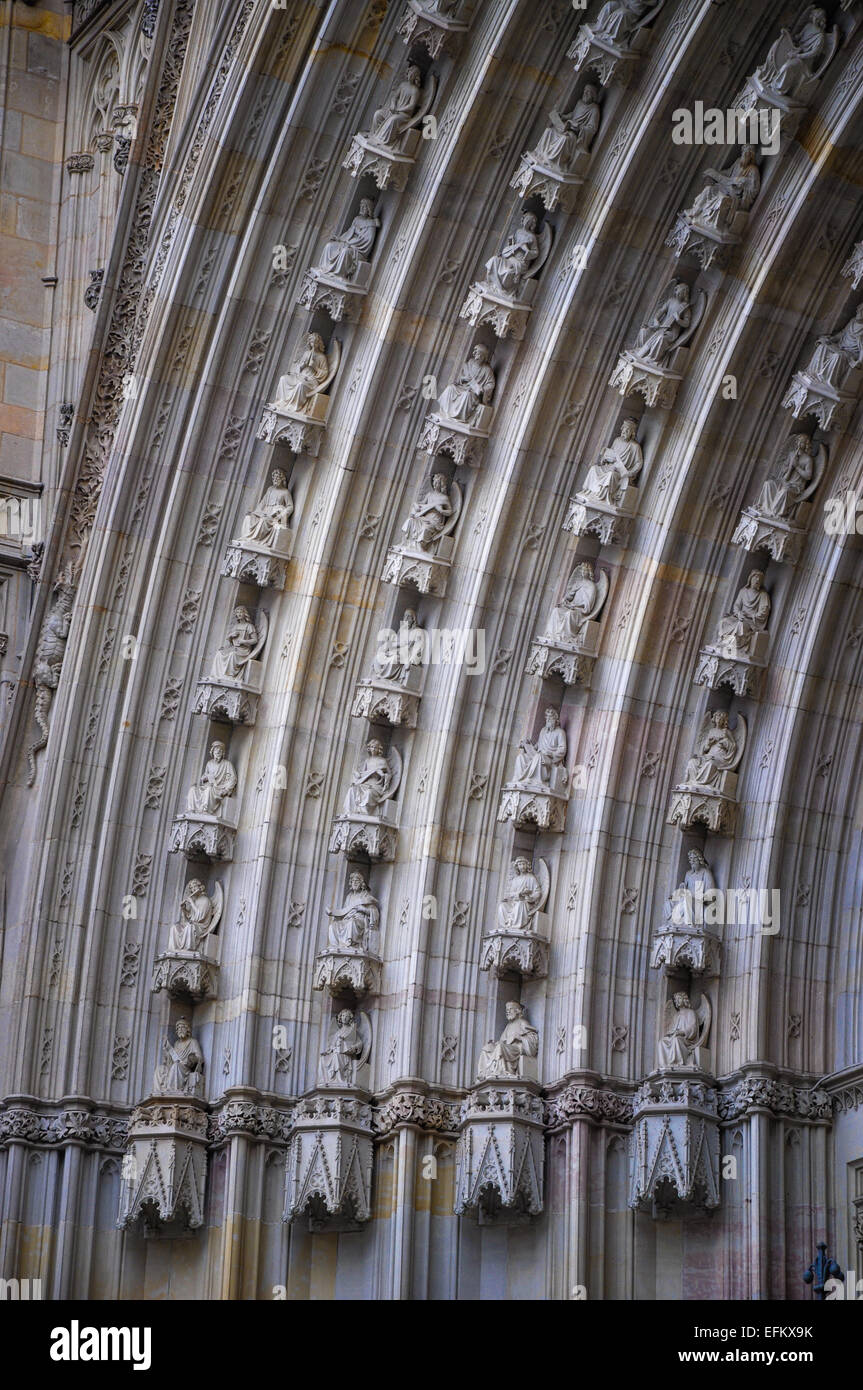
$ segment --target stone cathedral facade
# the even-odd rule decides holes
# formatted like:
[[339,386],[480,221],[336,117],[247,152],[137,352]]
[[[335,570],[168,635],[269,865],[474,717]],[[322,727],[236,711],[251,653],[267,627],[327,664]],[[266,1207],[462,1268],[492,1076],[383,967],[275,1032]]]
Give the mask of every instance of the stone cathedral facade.
[[0,938],[0,1278],[41,1279],[45,1297],[94,1299],[798,1299],[819,1241],[844,1270],[863,1270],[863,504],[863,3],[786,0],[227,0],[8,0],[3,41],[0,556],[4,884]]

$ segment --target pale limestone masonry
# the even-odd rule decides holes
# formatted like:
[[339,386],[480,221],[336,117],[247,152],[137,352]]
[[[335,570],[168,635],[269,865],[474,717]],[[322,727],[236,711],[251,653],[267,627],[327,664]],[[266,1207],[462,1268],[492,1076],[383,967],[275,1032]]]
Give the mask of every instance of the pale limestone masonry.
[[[0,788],[0,1278],[41,1279],[46,1299],[288,1299],[517,1300],[799,1299],[819,1240],[844,1269],[863,1269],[863,567],[853,499],[862,495],[863,4],[833,4],[821,23],[802,2],[545,5],[522,0],[392,0],[391,4],[184,0],[5,0],[0,198]],[[756,147],[757,177],[738,190],[737,146],[673,143],[674,111],[699,103],[724,113],[737,98],[788,117],[772,154]],[[600,108],[578,150],[561,116],[579,107]],[[358,265],[332,243],[353,226]]]

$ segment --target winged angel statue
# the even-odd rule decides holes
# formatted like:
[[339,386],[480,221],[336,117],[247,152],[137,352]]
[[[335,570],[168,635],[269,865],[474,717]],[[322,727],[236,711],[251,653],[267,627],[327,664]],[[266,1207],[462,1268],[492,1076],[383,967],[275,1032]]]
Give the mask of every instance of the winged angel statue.
[[677,992],[666,1003],[664,1013],[664,1032],[658,1043],[658,1061],[660,1068],[668,1070],[681,1069],[698,1065],[698,1052],[706,1043],[712,1019],[712,1012],[708,995],[703,995],[697,1007],[693,1008],[687,992]]
[[279,380],[274,407],[279,413],[294,415],[303,418],[317,418],[317,398],[325,394],[338,370],[341,356],[341,342],[334,338],[329,355],[325,350],[320,334],[312,332],[305,335],[305,345],[291,364],[288,371]]
[[683,782],[678,789],[720,791],[723,773],[734,771],[740,763],[746,742],[747,728],[744,717],[738,714],[734,731],[729,726],[726,710],[717,709],[707,713],[702,724],[693,754],[688,761]]
[[357,816],[382,819],[386,812],[386,803],[396,795],[400,784],[402,772],[402,760],[398,749],[392,747],[386,757],[380,740],[371,739],[366,746],[366,756],[354,771],[345,801],[344,813],[352,818]]

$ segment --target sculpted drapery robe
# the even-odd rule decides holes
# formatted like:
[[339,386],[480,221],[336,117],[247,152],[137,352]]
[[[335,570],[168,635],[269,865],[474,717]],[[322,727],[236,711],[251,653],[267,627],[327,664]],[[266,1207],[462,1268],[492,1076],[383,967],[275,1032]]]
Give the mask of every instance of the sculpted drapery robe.
[[358,214],[352,221],[349,228],[337,238],[326,244],[321,255],[320,268],[325,273],[350,281],[355,277],[360,261],[368,260],[374,244],[378,223],[374,216]]
[[187,889],[182,901],[180,909],[181,922],[171,928],[169,944],[171,950],[180,951],[198,951],[210,931],[214,916],[214,906],[206,892]]
[[620,435],[613,440],[612,444],[604,449],[600,461],[589,468],[582,493],[615,507],[621,504],[624,489],[629,480],[638,474],[643,465],[643,450],[635,438],[628,440]]
[[259,636],[256,627],[250,620],[240,618],[233,621],[226,635],[226,644],[218,649],[213,660],[213,676],[217,679],[243,680],[247,672],[250,655],[258,644]]
[[348,893],[341,909],[330,911],[331,921],[329,929],[329,942],[331,947],[336,948],[342,947],[365,950],[369,948],[371,933],[377,931],[380,921],[380,912],[378,902],[368,888]]
[[507,1023],[498,1042],[486,1044],[481,1052],[478,1068],[479,1079],[510,1078],[518,1077],[520,1059],[525,1056],[534,1058],[538,1052],[538,1032],[522,1016]]
[[369,754],[358,769],[354,772],[351,785],[348,791],[345,810],[349,814],[356,814],[368,816],[380,815],[382,806],[389,797],[392,781],[389,765],[384,757],[376,754]]
[[539,786],[554,792],[566,793],[567,776],[564,764],[567,750],[566,734],[559,726],[552,729],[544,727],[539,734],[535,744],[527,742],[515,761],[515,783],[524,787]]
[[233,795],[237,785],[236,771],[231,763],[226,759],[211,758],[207,763],[201,780],[190,788],[187,800],[187,808],[189,812],[202,814],[219,815],[222,809],[222,802]]
[[453,507],[447,492],[432,487],[414,503],[402,530],[414,544],[424,551],[431,551],[440,538],[447,523],[452,514]]
[[717,786],[721,772],[733,769],[738,757],[737,745],[734,737],[728,728],[714,727],[710,728],[704,737],[701,746],[688,762],[685,775],[685,783],[691,786],[708,787]]
[[495,374],[488,365],[470,358],[462,367],[455,381],[446,387],[439,399],[440,413],[446,418],[469,424],[474,424],[480,407],[490,402],[495,386]]
[[241,530],[241,539],[266,547],[273,546],[277,529],[286,527],[293,512],[293,502],[289,490],[285,487],[271,485],[266,490],[258,504],[244,518]]
[[277,404],[300,413],[307,413],[313,398],[318,394],[327,378],[329,371],[327,355],[315,346],[307,345],[292,365],[289,371],[280,378],[277,394]]
[[659,1041],[659,1065],[664,1068],[684,1067],[690,1064],[701,1033],[701,1025],[695,1010],[690,1005],[677,1009],[672,1030]]
[[720,620],[717,631],[717,639],[720,644],[733,640],[738,651],[747,652],[751,649],[755,633],[765,630],[771,607],[771,599],[763,588],[759,589],[748,586],[739,591],[732,607],[731,613]]
[[535,915],[542,898],[542,888],[535,874],[531,871],[524,873],[514,874],[509,882],[507,895],[498,905],[498,925],[500,929],[508,931],[524,931],[533,930]]
[[569,643],[577,643],[580,638],[588,615],[596,607],[598,592],[597,581],[577,573],[570,580],[566,589],[563,603],[553,608],[550,615],[546,631],[547,636]]
[[811,452],[794,442],[789,450],[776,478],[768,478],[763,484],[756,506],[765,516],[780,519],[789,519],[792,515],[796,502],[813,477],[814,461]]

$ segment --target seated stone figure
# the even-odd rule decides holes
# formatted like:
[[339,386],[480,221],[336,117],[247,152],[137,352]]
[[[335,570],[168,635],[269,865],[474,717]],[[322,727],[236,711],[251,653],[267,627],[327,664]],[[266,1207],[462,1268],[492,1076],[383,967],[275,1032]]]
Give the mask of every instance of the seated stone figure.
[[495,373],[488,364],[490,355],[488,348],[482,344],[476,344],[471,351],[470,358],[463,365],[454,381],[444,389],[439,399],[439,410],[443,418],[475,426],[481,407],[491,402],[496,383]]
[[815,465],[815,452],[810,436],[801,433],[794,436],[789,444],[775,475],[765,480],[756,503],[757,510],[764,516],[771,519],[789,521],[793,519],[802,496],[812,481]]
[[188,1020],[180,1017],[175,1026],[175,1041],[172,1043],[166,1039],[163,1045],[163,1060],[154,1071],[153,1092],[157,1095],[177,1094],[199,1096],[203,1093],[204,1059],[200,1046],[192,1036]]
[[374,112],[370,135],[375,144],[388,149],[399,150],[405,133],[420,106],[422,95],[422,75],[418,66],[409,63],[405,77],[392,88],[383,106]]
[[764,575],[760,570],[754,570],[749,573],[746,586],[737,593],[731,612],[720,619],[717,629],[715,644],[718,649],[731,655],[744,655],[751,652],[756,634],[765,631],[771,609],[770,595],[763,589]]
[[548,894],[548,870],[544,860],[539,861],[542,878],[534,870],[528,858],[521,856],[513,861],[505,895],[498,904],[497,921],[498,930],[506,932],[536,932],[536,915],[543,910]]
[[349,891],[340,909],[328,909],[327,914],[330,919],[328,938],[330,950],[370,951],[374,943],[374,935],[378,932],[380,921],[380,909],[378,901],[370,891],[362,873],[354,872],[349,877]]
[[498,1041],[490,1041],[483,1047],[478,1064],[477,1077],[479,1081],[516,1079],[520,1076],[522,1058],[536,1058],[538,1051],[538,1032],[526,1019],[524,1006],[511,1000],[506,1006],[507,1022]]
[[556,710],[550,708],[546,711],[544,728],[540,732],[535,743],[524,739],[520,744],[515,766],[513,785],[528,790],[538,789],[566,796],[568,779],[565,764],[567,749],[566,735],[559,722],[559,717]]
[[437,544],[446,532],[453,513],[453,505],[450,498],[447,480],[445,474],[436,474],[432,476],[431,485],[413,504],[407,519],[401,529],[411,544],[421,551],[433,553]]
[[356,278],[360,263],[370,259],[380,222],[374,215],[374,208],[371,199],[363,198],[360,202],[358,214],[353,218],[348,228],[336,238],[326,244],[321,254],[318,269],[325,274],[351,282]]
[[854,314],[844,327],[833,334],[819,337],[806,371],[811,378],[823,386],[838,391],[842,390],[850,373],[863,364],[863,301],[857,307]]
[[315,332],[306,335],[305,344],[287,372],[280,379],[277,390],[276,405],[282,409],[308,415],[313,412],[315,398],[321,393],[332,374],[330,361],[324,349],[323,339]]
[[[707,720],[697,743],[695,751],[688,761],[683,783],[686,787],[715,789],[719,787],[722,773],[736,769],[741,757],[743,749],[742,740],[745,735],[745,725],[735,733],[728,727],[728,716],[725,710],[714,710]],[[743,724],[742,717],[738,716],[738,726]]]
[[234,610],[232,621],[227,631],[224,645],[218,649],[213,659],[212,678],[216,680],[247,681],[249,673],[249,665],[263,644],[264,635],[252,621],[246,608],[238,605]]
[[345,803],[345,813],[349,816],[382,817],[386,809],[386,804],[397,792],[400,770],[400,761],[396,750],[392,750],[389,761],[384,755],[383,745],[376,739],[371,739],[366,746],[366,756],[353,774]]
[[596,20],[590,27],[593,37],[618,48],[627,48],[641,22],[651,9],[657,8],[656,0],[607,0],[600,10]]
[[181,952],[198,952],[203,948],[207,939],[217,928],[221,917],[222,905],[222,891],[219,885],[213,899],[209,897],[203,884],[198,879],[191,879],[187,885],[180,906],[180,922],[171,927],[169,939],[169,950]]
[[708,169],[703,174],[707,184],[683,215],[691,222],[719,229],[726,229],[730,227],[736,214],[750,209],[760,191],[761,177],[756,161],[754,145],[747,145],[729,169],[724,172]]
[[658,1065],[663,1070],[675,1070],[696,1065],[698,1049],[705,1045],[711,1021],[711,1012],[707,995],[703,997],[697,1009],[692,1007],[688,993],[681,991],[675,993],[672,1000],[667,1001],[665,1009],[665,1032],[658,1044]]
[[525,213],[522,217],[520,227],[511,234],[501,252],[491,258],[486,264],[486,284],[491,290],[512,298],[517,297],[531,267],[539,256],[539,242],[536,232],[538,223],[535,214]]
[[640,361],[661,367],[667,364],[672,354],[689,328],[692,320],[689,286],[683,281],[674,281],[661,302],[638,332],[633,353]]
[[772,45],[764,62],[756,69],[755,76],[762,88],[776,95],[793,99],[804,85],[813,77],[818,61],[827,47],[826,15],[823,9],[812,5],[794,35],[784,28]]
[[588,152],[599,127],[601,115],[596,86],[586,84],[582,95],[568,114],[551,113],[550,123],[529,155],[533,162],[563,176],[570,174],[577,155]]
[[594,567],[592,561],[585,561],[578,565],[569,578],[562,601],[552,609],[546,624],[544,637],[568,647],[577,646],[582,640],[587,622],[595,618],[603,605],[608,589],[608,577],[603,571],[598,581],[594,574]]
[[643,451],[636,437],[637,421],[630,417],[622,422],[620,434],[603,450],[599,461],[591,466],[579,495],[618,508],[622,503],[627,485],[635,479],[643,467]]
[[258,503],[243,519],[240,538],[244,542],[268,548],[272,547],[278,538],[280,530],[287,527],[294,508],[285,473],[280,469],[273,469],[271,483]]
[[211,746],[209,759],[200,780],[189,789],[187,800],[187,811],[192,814],[221,815],[224,801],[233,796],[237,786],[237,775],[234,766],[225,757],[225,746],[221,741],[215,741]]

